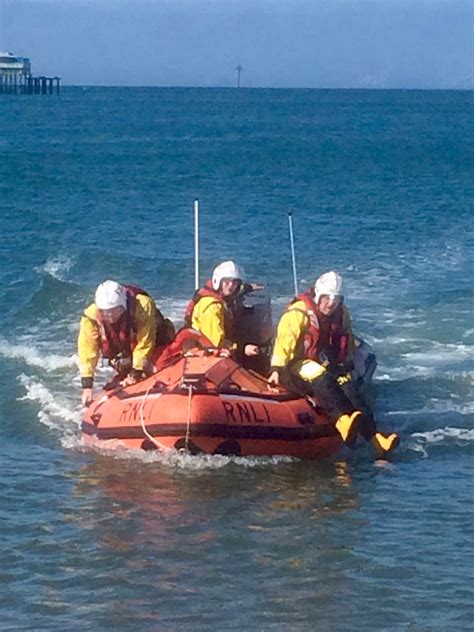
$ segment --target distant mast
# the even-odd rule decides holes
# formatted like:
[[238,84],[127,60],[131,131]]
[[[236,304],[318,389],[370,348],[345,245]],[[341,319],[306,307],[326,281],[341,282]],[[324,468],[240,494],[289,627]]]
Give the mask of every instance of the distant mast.
[[239,64],[235,69],[237,72],[237,88],[240,88],[240,80],[241,72],[243,69],[243,67]]

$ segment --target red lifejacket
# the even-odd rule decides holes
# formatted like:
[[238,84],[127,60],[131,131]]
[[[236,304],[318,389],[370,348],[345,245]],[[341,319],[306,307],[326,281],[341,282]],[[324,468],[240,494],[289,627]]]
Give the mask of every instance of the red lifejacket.
[[138,286],[128,285],[124,285],[127,295],[127,303],[125,311],[117,323],[112,323],[104,322],[100,317],[100,311],[97,312],[97,323],[99,328],[101,341],[101,352],[104,358],[111,360],[121,354],[125,357],[131,357],[137,342],[136,336],[138,328],[135,318],[136,302],[137,295],[141,294],[149,297],[149,294]]
[[173,341],[167,345],[160,355],[154,359],[154,364],[157,371],[173,363],[184,355],[188,351],[192,348],[196,348],[212,350],[214,345],[201,333],[189,328],[182,328],[177,332]]
[[299,295],[291,301],[287,308],[288,309],[298,301],[302,301],[306,308],[305,313],[309,318],[309,324],[304,333],[303,341],[305,358],[320,362],[328,360],[330,364],[339,364],[344,362],[347,358],[349,342],[349,337],[343,328],[343,306],[341,302],[330,316],[325,317],[318,313],[317,307],[314,301],[314,291],[311,287],[309,290]]
[[233,340],[233,314],[232,310],[225,300],[223,296],[212,287],[212,281],[208,280],[202,288],[196,290],[192,298],[189,302],[185,311],[184,326],[188,328],[192,328],[192,315],[195,307],[201,298],[206,297],[210,297],[214,298],[216,302],[220,303],[224,309],[224,328],[226,340]]

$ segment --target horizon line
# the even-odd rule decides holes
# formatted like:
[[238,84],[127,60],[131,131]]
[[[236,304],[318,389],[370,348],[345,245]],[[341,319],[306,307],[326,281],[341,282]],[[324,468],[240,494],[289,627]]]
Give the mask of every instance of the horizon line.
[[112,89],[116,88],[139,89],[188,89],[211,90],[233,90],[237,91],[248,90],[331,90],[342,90],[347,91],[354,90],[377,91],[464,91],[462,92],[474,91],[474,85],[463,87],[405,87],[359,86],[320,86],[316,87],[304,86],[279,87],[275,86],[221,86],[217,85],[213,86],[191,85],[169,85],[147,84],[140,85],[118,84],[87,84],[65,83],[61,82],[61,88],[103,88]]

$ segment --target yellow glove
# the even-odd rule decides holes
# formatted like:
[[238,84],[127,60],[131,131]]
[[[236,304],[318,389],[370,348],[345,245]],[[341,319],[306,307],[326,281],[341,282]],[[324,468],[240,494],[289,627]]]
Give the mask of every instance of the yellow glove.
[[300,363],[295,366],[298,376],[305,381],[310,382],[314,381],[319,378],[327,372],[324,366],[313,360],[305,359]]
[[351,373],[347,373],[337,377],[336,380],[339,386],[342,386],[347,383],[351,381],[352,379]]

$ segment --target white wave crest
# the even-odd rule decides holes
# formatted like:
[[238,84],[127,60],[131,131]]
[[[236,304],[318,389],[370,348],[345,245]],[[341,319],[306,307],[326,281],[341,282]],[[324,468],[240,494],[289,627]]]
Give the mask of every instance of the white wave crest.
[[43,266],[34,269],[38,272],[44,272],[48,274],[56,279],[60,281],[66,280],[64,277],[71,268],[74,262],[71,258],[65,255],[60,255],[60,256],[47,260]]
[[444,376],[448,379],[468,382],[470,385],[474,385],[474,370],[463,370],[458,372],[448,371],[444,371]]
[[[129,448],[119,441],[115,440],[108,442],[90,442],[83,445],[83,449],[95,451],[113,458],[137,460],[147,463],[158,463],[163,466],[175,469],[182,469],[195,471],[204,470],[214,470],[223,468],[232,464],[245,468],[265,467],[283,463],[289,463],[299,460],[288,456],[258,457],[244,457],[202,454],[192,455],[184,451],[179,451],[171,448],[153,451],[147,451]],[[72,447],[77,448],[77,444]]]
[[77,433],[77,428],[80,426],[81,418],[80,410],[72,407],[71,403],[62,398],[55,395],[42,383],[38,380],[24,374],[22,374],[17,377],[26,390],[26,394],[18,400],[28,400],[34,401],[39,403],[38,419],[44,425],[52,430],[59,431],[64,439],[72,433]]
[[449,399],[444,399],[432,398],[427,401],[425,406],[415,409],[404,409],[392,410],[385,412],[385,417],[404,417],[411,418],[430,415],[438,416],[441,414],[452,414],[452,413],[464,416],[468,416],[474,413],[474,401],[468,401],[460,402],[457,398]]
[[417,433],[413,433],[411,436],[416,439],[421,439],[424,444],[438,444],[448,440],[451,441],[466,443],[474,441],[474,429],[471,429],[448,427],[440,428],[431,431]]
[[459,363],[468,360],[474,359],[474,346],[461,344],[444,344],[431,341],[431,349],[426,349],[419,352],[411,352],[403,353],[400,357],[410,362],[421,362],[427,364],[439,366],[448,363]]
[[77,365],[77,358],[75,355],[69,356],[63,356],[55,354],[48,354],[31,346],[24,344],[13,345],[4,339],[0,339],[0,355],[6,358],[23,360],[28,365],[42,368],[47,371],[54,371],[61,369],[73,367]]
[[[430,378],[442,375],[450,379],[469,379],[470,373],[469,368],[474,360],[474,346],[460,343],[443,343],[416,338],[410,339],[400,337],[386,339],[387,346],[394,344],[394,351],[385,349],[390,356],[390,364],[394,361],[394,354],[397,361],[396,367],[390,365],[379,357],[377,381],[404,380],[408,378]],[[402,352],[397,352],[396,348],[397,344],[413,348]]]
[[434,398],[429,401],[432,406],[432,410],[436,413],[456,413],[462,415],[470,415],[474,413],[474,401],[470,401],[460,402],[455,400],[443,399],[434,399]]
[[428,378],[436,376],[440,372],[433,367],[416,365],[412,366],[406,366],[390,367],[380,364],[378,366],[379,375],[376,374],[374,381],[377,382],[398,381],[399,380],[403,381],[409,378]]

